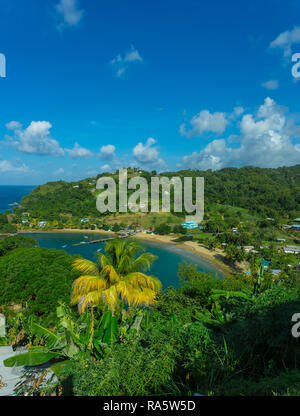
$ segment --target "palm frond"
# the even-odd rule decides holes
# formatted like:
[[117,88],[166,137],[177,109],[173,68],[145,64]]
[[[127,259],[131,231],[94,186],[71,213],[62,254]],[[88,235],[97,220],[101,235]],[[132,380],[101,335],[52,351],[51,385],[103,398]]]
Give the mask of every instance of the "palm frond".
[[144,270],[142,271],[148,270],[150,269],[152,264],[158,257],[154,255],[151,253],[144,253],[139,256],[139,257],[132,261],[130,267],[130,271],[135,272],[135,271]]
[[104,290],[98,291],[97,289],[96,291],[92,291],[81,297],[78,303],[78,307],[79,313],[83,313],[86,309],[87,307],[96,306],[97,306],[103,302],[103,296]]
[[82,276],[80,277],[74,281],[73,286],[72,296],[82,295],[87,293],[91,291],[104,289],[107,288],[107,282],[103,276]]
[[150,276],[140,272],[132,272],[134,273],[129,273],[125,278],[126,280],[130,282],[131,285],[137,288],[149,288],[155,291],[160,291],[162,287],[162,282],[161,284],[160,280],[153,276]]
[[73,270],[74,269],[81,272],[82,274],[87,275],[95,276],[99,275],[99,269],[98,265],[89,260],[83,259],[77,258],[79,259],[75,259],[72,266],[73,266]]
[[119,300],[118,294],[115,286],[111,286],[111,287],[107,289],[102,292],[102,298],[106,304],[112,312],[116,309],[117,304]]
[[111,265],[107,265],[103,267],[101,271],[101,275],[107,277],[107,280],[109,280],[109,284],[114,284],[120,280],[120,276],[119,275],[116,271],[114,267]]

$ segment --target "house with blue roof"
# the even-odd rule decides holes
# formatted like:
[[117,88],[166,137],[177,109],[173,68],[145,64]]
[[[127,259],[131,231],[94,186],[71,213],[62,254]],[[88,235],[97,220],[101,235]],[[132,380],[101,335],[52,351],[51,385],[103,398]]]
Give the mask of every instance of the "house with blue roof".
[[181,223],[181,226],[186,229],[194,229],[198,228],[198,224],[194,221],[189,221]]

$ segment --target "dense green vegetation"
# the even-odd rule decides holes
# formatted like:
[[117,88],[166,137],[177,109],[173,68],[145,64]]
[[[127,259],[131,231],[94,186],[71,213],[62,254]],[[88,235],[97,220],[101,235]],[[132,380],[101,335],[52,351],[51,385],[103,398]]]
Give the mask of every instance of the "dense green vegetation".
[[[157,176],[201,177],[205,178],[205,202],[206,210],[211,203],[234,206],[246,209],[264,216],[295,218],[300,209],[300,164],[292,167],[285,167],[274,169],[250,167],[234,168],[225,168],[214,172],[210,170],[206,171],[190,170],[163,173]],[[21,201],[24,211],[30,212],[32,217],[47,220],[54,220],[61,221],[61,214],[71,214],[75,217],[85,217],[100,218],[95,202],[97,193],[95,186],[97,177],[76,182],[68,183],[62,181],[49,183],[38,187]],[[151,175],[156,174],[143,171],[140,176],[145,177],[150,184]],[[110,175],[118,182],[118,172]],[[17,208],[15,213],[20,214],[21,210]]]
[[[51,315],[55,314],[55,309],[59,300],[69,302],[72,283],[79,274],[72,270],[73,257],[63,251],[49,250],[42,248],[34,247],[32,248],[18,248],[1,257],[0,258],[0,305],[6,305],[6,306],[19,304],[25,308],[24,311],[28,316],[32,314],[38,317],[45,319],[51,318]],[[23,243],[31,245],[30,240]]]
[[[180,265],[178,273],[181,283],[179,290],[171,287],[157,295],[156,303],[151,308],[137,307],[132,303],[129,307],[125,296],[120,293],[118,307],[109,311],[110,304],[106,295],[100,305],[90,303],[81,314],[66,305],[70,302],[71,284],[75,277],[71,265],[77,264],[75,259],[63,252],[36,248],[17,248],[0,259],[1,287],[5,288],[0,304],[21,301],[25,307],[14,316],[11,311],[8,321],[10,340],[15,345],[28,345],[30,352],[7,359],[6,365],[37,365],[52,360],[52,368],[59,379],[48,383],[23,384],[18,390],[18,394],[48,395],[54,391],[58,394],[95,396],[100,395],[189,395],[197,392],[206,395],[300,395],[299,383],[300,373],[298,365],[300,359],[299,338],[294,338],[291,333],[292,324],[291,317],[300,310],[300,289],[299,278],[291,279],[283,274],[274,280],[262,266],[253,270],[251,274],[234,274],[219,280],[208,274],[199,272],[195,265],[184,263]],[[90,289],[101,296],[103,285],[93,283],[110,273],[110,279],[114,279],[113,268],[97,269],[97,276],[88,275],[96,265],[83,261],[80,266],[85,267],[86,275],[81,278]],[[131,246],[116,243],[111,253],[118,253],[120,262],[128,271],[136,260],[128,256]],[[24,372],[24,382],[33,376],[39,378],[45,370],[33,367]],[[39,317],[41,313],[52,313],[51,323],[44,320],[41,327]],[[58,297],[64,302],[57,305]]]
[[12,224],[9,222],[6,214],[1,214],[0,212],[0,233],[14,233],[17,231],[16,226]]
[[10,236],[0,240],[0,257],[3,256],[13,250],[17,248],[28,248],[38,246],[38,244],[36,240],[32,238],[25,237],[18,235],[14,235],[16,236]]

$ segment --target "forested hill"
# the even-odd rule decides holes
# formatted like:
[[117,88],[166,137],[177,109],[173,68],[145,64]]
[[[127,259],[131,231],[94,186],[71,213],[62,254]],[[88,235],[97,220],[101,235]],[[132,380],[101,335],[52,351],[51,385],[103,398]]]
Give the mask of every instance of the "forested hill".
[[[274,217],[281,216],[291,218],[300,217],[300,165],[289,167],[283,167],[274,169],[250,167],[234,168],[226,168],[216,171],[183,170],[176,172],[169,172],[158,175],[171,177],[176,175],[181,177],[200,176],[205,177],[205,195],[206,203],[219,203],[248,209],[257,213]],[[95,186],[97,178],[89,178],[81,181],[68,183],[63,181],[51,182],[36,188],[20,202],[24,211],[30,212],[32,216],[48,219],[53,218],[60,214],[71,214],[78,217],[89,216],[99,216],[96,206],[96,197]],[[156,172],[151,172],[142,171],[141,175],[149,180]],[[130,176],[138,175],[137,170],[128,170]],[[119,175],[115,174],[104,174],[112,176],[117,179]]]

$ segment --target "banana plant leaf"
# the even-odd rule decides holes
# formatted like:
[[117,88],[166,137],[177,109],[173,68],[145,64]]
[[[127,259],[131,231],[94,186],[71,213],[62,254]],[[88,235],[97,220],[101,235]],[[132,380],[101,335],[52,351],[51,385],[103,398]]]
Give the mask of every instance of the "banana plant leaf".
[[47,363],[49,361],[54,358],[58,358],[62,355],[61,354],[53,352],[49,352],[38,350],[34,350],[26,353],[20,354],[18,354],[7,359],[3,362],[5,367],[24,366],[36,366]]
[[65,360],[54,364],[50,367],[51,369],[57,377],[60,377],[62,375],[62,371],[70,364],[70,360]]
[[59,337],[53,332],[46,328],[45,328],[38,324],[32,321],[31,325],[31,329],[32,333],[40,337],[44,338],[47,343],[47,347],[50,349],[56,347],[59,343]]
[[104,336],[102,342],[110,345],[118,340],[118,335],[117,318],[110,315],[110,318],[105,328],[105,331]]
[[99,343],[105,343],[110,345],[118,340],[118,333],[117,318],[112,316],[112,315],[111,311],[107,311],[102,317],[100,324],[98,328],[95,332],[95,337]]
[[141,315],[136,316],[136,317],[131,327],[130,326],[130,331],[132,330],[136,330],[138,332],[140,330],[142,321],[144,317],[145,316],[141,314]]

